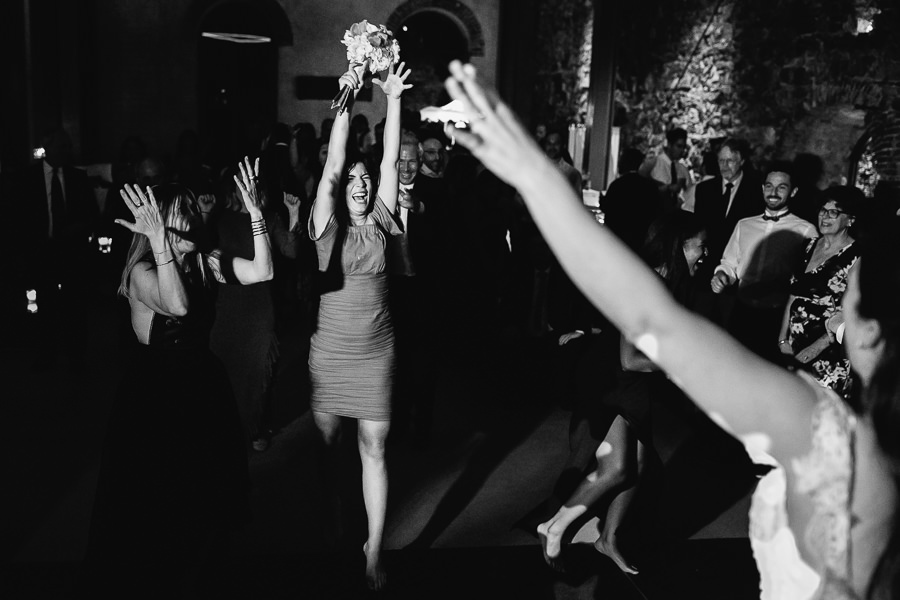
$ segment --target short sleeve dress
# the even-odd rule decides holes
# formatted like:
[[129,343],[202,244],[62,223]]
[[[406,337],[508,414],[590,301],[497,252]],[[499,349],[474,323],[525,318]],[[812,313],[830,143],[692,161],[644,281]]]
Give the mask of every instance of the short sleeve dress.
[[323,288],[320,301],[317,326],[310,340],[309,366],[311,385],[311,406],[314,411],[360,419],[380,421],[390,420],[391,408],[390,403],[395,365],[394,333],[388,302],[387,235],[400,235],[402,230],[380,199],[376,197],[369,221],[366,225],[340,227],[333,216],[322,233],[313,231],[310,220],[310,236],[315,242]]

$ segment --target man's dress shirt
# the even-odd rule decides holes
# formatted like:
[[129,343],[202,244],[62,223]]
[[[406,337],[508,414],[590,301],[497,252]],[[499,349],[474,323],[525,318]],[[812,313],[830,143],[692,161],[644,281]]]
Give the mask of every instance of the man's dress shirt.
[[804,249],[809,240],[818,236],[814,225],[784,210],[775,221],[766,219],[764,214],[740,220],[726,246],[720,263],[714,272],[724,272],[732,283],[738,282],[738,298],[751,305],[765,307],[776,306],[786,298],[790,277],[798,266]]

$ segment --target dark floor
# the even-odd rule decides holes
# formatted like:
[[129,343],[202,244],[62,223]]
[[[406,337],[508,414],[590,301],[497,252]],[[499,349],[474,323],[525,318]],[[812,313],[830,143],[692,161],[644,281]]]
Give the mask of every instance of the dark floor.
[[[628,578],[586,543],[573,543],[566,552],[569,574],[560,576],[544,565],[536,536],[517,525],[550,494],[566,457],[569,410],[546,376],[547,347],[532,339],[504,334],[474,336],[448,350],[440,373],[432,434],[426,446],[409,436],[393,437],[389,449],[391,496],[385,536],[390,583],[385,598],[758,598],[758,582],[746,535],[746,489],[733,490],[727,498],[714,490],[726,487],[728,476],[695,469],[706,447],[667,462],[666,484],[659,491],[667,507],[642,516],[646,523],[679,524],[683,534],[642,537],[640,575]],[[80,573],[102,441],[113,390],[118,383],[117,347],[120,328],[110,290],[103,288],[86,318],[90,329],[83,369],[73,375],[64,358],[51,368],[35,372],[26,313],[5,330],[0,355],[5,382],[1,416],[7,433],[7,513],[0,542],[4,561],[0,590],[2,598],[69,598]],[[348,598],[367,595],[362,592],[361,501],[356,494],[344,508],[357,519],[337,547],[322,524],[322,498],[314,483],[316,438],[304,392],[305,345],[299,328],[287,326],[275,391],[276,434],[268,451],[251,455],[254,521],[235,537],[230,562],[219,566],[210,578],[217,585],[209,597],[262,598]],[[346,477],[355,483],[359,460],[348,450]],[[597,529],[588,523],[573,542],[590,542]],[[120,597],[137,597],[135,589]]]

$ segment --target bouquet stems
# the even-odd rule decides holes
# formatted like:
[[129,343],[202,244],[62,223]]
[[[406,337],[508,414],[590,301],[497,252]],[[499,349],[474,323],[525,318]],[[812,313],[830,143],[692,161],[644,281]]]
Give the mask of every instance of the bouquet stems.
[[[331,109],[339,108],[338,109],[337,115],[341,115],[345,110],[351,91],[350,86],[344,85],[339,92],[333,99],[331,105]],[[368,59],[363,63],[352,63],[351,66],[357,73],[361,80],[364,76],[369,64]]]
[[349,86],[344,85],[341,89],[337,95],[333,98],[331,105],[331,109],[338,108],[338,115],[342,114],[346,109],[346,105],[349,97],[350,91]]

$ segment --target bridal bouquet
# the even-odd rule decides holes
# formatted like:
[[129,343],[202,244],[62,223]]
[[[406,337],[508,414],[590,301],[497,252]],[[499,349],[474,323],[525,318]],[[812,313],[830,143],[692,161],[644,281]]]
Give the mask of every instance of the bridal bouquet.
[[[351,64],[365,65],[372,74],[386,70],[393,63],[398,62],[400,49],[397,41],[390,30],[383,25],[374,25],[365,20],[353,24],[345,33],[342,42],[347,48],[347,59]],[[349,86],[344,86],[332,102],[331,108],[339,108],[338,114],[344,111],[349,93]]]

